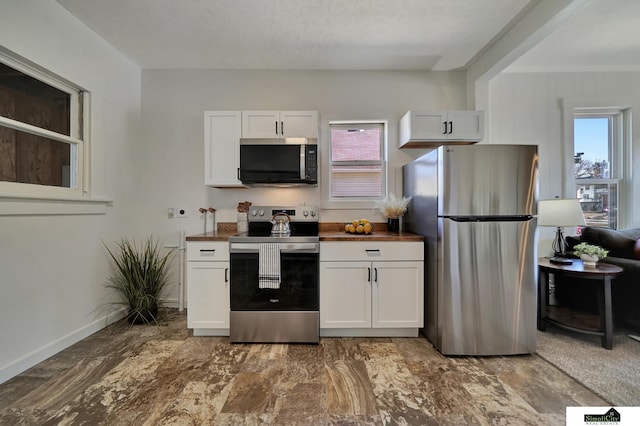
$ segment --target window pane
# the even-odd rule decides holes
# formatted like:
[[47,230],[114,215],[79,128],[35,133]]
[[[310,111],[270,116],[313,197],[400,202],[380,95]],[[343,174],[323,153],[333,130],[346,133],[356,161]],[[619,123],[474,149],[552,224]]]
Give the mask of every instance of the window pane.
[[582,117],[574,119],[574,148],[575,178],[609,178],[612,176],[610,168],[611,164],[609,118],[605,117]]
[[4,64],[0,63],[0,115],[25,123],[66,135],[70,137],[70,115],[71,95],[27,75]]
[[70,187],[71,180],[70,169],[71,148],[69,144],[34,135],[17,130],[0,127],[0,181],[17,182],[53,186]]
[[368,166],[331,166],[331,197],[380,197],[382,194],[382,166],[378,165],[372,165]]
[[381,152],[382,126],[375,128],[365,128],[355,125],[350,128],[331,128],[331,162],[344,161],[381,161]]
[[617,229],[618,200],[616,183],[581,183],[577,181],[577,197],[580,201],[587,226],[606,227],[613,229]]

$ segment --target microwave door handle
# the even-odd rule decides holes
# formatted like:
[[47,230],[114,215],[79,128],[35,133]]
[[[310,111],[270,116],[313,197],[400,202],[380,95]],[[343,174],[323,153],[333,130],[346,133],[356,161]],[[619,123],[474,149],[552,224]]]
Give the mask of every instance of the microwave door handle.
[[306,177],[305,156],[305,145],[301,143],[300,148],[300,179],[305,181]]

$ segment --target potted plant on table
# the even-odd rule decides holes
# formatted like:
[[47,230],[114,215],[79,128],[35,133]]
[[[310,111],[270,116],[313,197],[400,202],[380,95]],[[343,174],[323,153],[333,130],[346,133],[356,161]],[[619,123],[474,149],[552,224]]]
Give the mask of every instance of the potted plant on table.
[[573,249],[574,254],[579,257],[583,260],[583,264],[588,267],[595,267],[598,261],[604,258],[608,255],[608,250],[605,249],[599,246],[586,243],[583,242],[576,245]]
[[135,241],[124,238],[117,244],[117,250],[113,250],[104,244],[113,262],[113,272],[108,281],[107,287],[116,291],[120,299],[117,303],[128,308],[127,320],[132,324],[138,324],[156,322],[158,314],[159,301],[169,281],[169,277],[167,269],[167,261],[174,250],[170,250],[162,256],[157,242],[150,236],[141,247],[136,246]]
[[400,219],[404,214],[411,199],[411,197],[404,197],[400,199],[396,197],[392,192],[382,200],[380,200],[375,203],[375,207],[380,211],[387,220],[388,232],[399,232],[399,223]]

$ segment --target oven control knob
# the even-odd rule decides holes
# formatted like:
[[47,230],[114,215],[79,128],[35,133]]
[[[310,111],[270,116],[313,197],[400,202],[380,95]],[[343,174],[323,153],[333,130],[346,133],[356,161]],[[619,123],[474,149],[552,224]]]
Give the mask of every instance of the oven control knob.
[[258,216],[264,216],[264,210],[260,209],[258,214],[260,215]]
[[257,210],[251,210],[251,214],[252,216],[256,216],[257,214]]
[[309,212],[306,210],[303,211],[303,216],[306,217],[309,215]]
[[315,210],[312,210],[310,214],[311,214],[312,217],[315,217],[316,215],[316,214]]

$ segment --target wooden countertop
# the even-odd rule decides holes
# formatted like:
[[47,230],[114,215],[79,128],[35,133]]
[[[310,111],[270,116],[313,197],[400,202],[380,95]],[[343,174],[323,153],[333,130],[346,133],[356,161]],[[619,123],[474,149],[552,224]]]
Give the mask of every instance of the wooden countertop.
[[[386,224],[375,224],[373,233],[368,235],[362,234],[350,234],[337,229],[345,226],[342,224],[332,224],[321,223],[319,235],[320,241],[424,241],[423,237],[419,235],[407,232],[403,232],[395,233],[386,231]],[[226,224],[219,224],[224,226],[218,226],[218,231],[187,236],[186,240],[191,242],[200,241],[228,241],[229,237],[238,235],[237,230],[233,227]]]
[[190,242],[199,241],[228,241],[229,237],[234,236],[238,234],[236,230],[231,231],[231,230],[219,230],[215,232],[208,232],[204,234],[191,235],[186,237],[186,241],[192,241]]
[[371,234],[352,234],[344,232],[328,231],[320,231],[319,236],[321,241],[422,241],[425,239],[421,236],[413,233],[403,232],[398,233],[383,231],[375,231]]

